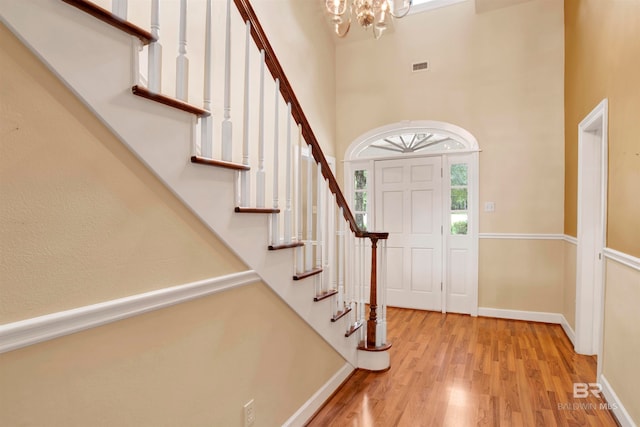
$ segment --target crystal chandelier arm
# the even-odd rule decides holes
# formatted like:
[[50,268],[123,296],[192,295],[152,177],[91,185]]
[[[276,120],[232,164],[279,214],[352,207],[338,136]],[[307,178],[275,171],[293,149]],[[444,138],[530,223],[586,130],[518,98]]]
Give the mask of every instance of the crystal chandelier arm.
[[409,0],[409,4],[406,9],[404,13],[399,15],[395,15],[393,8],[389,8],[389,13],[390,13],[392,17],[397,19],[405,17],[409,12],[413,3],[413,0]]
[[351,19],[350,17],[346,24],[346,29],[345,27],[344,32],[340,32],[340,24],[336,23],[334,24],[335,26],[334,31],[336,35],[340,38],[344,38],[348,33],[350,29],[351,23]]
[[[328,13],[334,16],[342,16],[347,11],[348,7],[348,0],[342,0],[344,1],[336,0],[338,1],[332,0],[327,0],[325,3],[325,7]],[[341,6],[342,10],[339,10]]]
[[385,29],[385,27],[379,27],[376,25],[373,26],[373,31],[374,39],[377,40],[382,36]]

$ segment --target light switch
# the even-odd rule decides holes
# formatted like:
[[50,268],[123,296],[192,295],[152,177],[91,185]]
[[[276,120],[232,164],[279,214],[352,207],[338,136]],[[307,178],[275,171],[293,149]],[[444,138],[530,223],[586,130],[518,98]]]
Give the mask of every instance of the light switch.
[[485,202],[484,207],[484,211],[487,212],[494,212],[495,210],[495,202],[491,202],[493,201],[489,202]]

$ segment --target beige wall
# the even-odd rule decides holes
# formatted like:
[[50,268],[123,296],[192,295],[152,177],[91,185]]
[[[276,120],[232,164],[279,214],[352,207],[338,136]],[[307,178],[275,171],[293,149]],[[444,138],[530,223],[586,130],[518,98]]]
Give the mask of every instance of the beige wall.
[[[369,39],[341,44],[337,47],[337,127],[338,157],[342,156],[350,143],[360,135],[376,127],[405,120],[440,120],[464,127],[477,138],[480,146],[480,200],[497,202],[495,213],[480,213],[480,232],[561,233],[563,217],[563,3],[556,0],[533,0],[476,14],[474,0],[409,16],[395,22],[395,31],[376,41]],[[430,61],[430,72],[411,73],[411,62]]]
[[563,241],[564,250],[564,254],[563,258],[564,262],[563,301],[562,313],[573,330],[575,331],[576,292],[576,260],[577,246],[571,242]]
[[[563,12],[562,2],[554,0],[534,0],[526,2],[494,3],[476,11],[473,0],[396,20],[394,32],[376,41],[370,39],[342,43],[337,46],[337,137],[339,158],[354,139],[373,128],[405,120],[436,120],[448,122],[465,128],[477,138],[480,146],[480,202],[495,201],[496,210],[492,213],[480,212],[480,233],[561,233],[563,228]],[[563,312],[563,250],[561,241],[500,240],[482,239],[480,243],[479,302],[480,307],[556,312]],[[431,71],[411,74],[411,62],[429,60]]]
[[638,117],[640,112],[640,2],[625,0],[565,0],[565,29],[566,51],[565,90],[566,166],[565,171],[565,233],[576,237],[577,227],[577,195],[578,143],[577,128],[580,121],[604,98],[609,99],[609,155],[607,246],[634,256],[640,257],[640,227],[637,222],[640,217],[640,200],[638,193],[640,178],[640,121]]
[[558,240],[481,239],[479,249],[479,307],[558,313],[563,312],[563,242]]
[[325,383],[346,362],[262,283],[240,288],[0,355],[0,425],[7,426],[238,426],[242,425],[243,404],[255,398],[256,426],[280,426]]
[[637,358],[640,353],[640,335],[637,328],[640,323],[640,316],[637,305],[640,300],[640,272],[615,261],[607,260],[606,269],[604,332],[603,373],[627,411],[636,423],[640,423],[640,402],[637,385],[640,381],[640,365]]
[[[34,57],[0,24],[0,201],[0,324],[247,269],[245,265],[189,211]],[[278,425],[288,418],[346,362],[264,284],[259,283],[131,318],[0,355],[0,425],[98,426],[129,425],[241,425],[242,405],[255,397],[258,425]]]
[[303,0],[253,0],[252,3],[274,50],[290,82],[316,136],[325,154],[335,156],[335,128],[336,124],[335,111],[336,102],[335,73],[336,66],[334,41],[324,25],[326,24],[322,1]]
[[243,263],[234,255],[192,214],[29,52],[2,26],[0,30],[0,62],[3,68],[0,83],[0,184],[0,322],[8,322],[225,274],[246,269]]

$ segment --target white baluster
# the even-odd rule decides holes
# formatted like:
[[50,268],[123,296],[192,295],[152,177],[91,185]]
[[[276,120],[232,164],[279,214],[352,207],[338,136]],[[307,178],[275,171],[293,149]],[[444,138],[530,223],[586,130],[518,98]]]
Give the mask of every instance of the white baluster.
[[162,61],[162,47],[159,40],[160,34],[159,13],[159,0],[152,0],[151,13],[151,22],[150,27],[152,36],[156,38],[158,41],[149,44],[148,55],[148,87],[151,92],[156,93],[160,93],[161,89]]
[[[279,204],[279,200],[278,196],[279,188],[279,105],[280,95],[279,91],[280,83],[279,79],[275,79],[275,86],[274,123],[273,168],[273,208],[278,210]],[[272,244],[277,245],[280,243],[279,227],[279,215],[275,213],[271,215],[272,222],[272,226],[271,230],[272,234]]]
[[124,21],[127,20],[128,2],[128,0],[112,0],[112,11],[116,16]]
[[[329,236],[328,244],[330,249],[329,251],[330,257],[329,264],[331,267],[331,281],[330,285],[331,289],[336,289],[340,290],[338,286],[337,273],[337,255],[336,250],[337,234],[338,230],[336,221],[341,219],[337,217],[338,207],[335,194],[329,191],[329,200],[328,204],[329,220],[328,232]],[[339,293],[338,297],[337,306],[338,311],[344,310],[344,296]]]
[[179,40],[178,55],[176,59],[176,98],[183,101],[187,101],[188,95],[188,77],[189,61],[186,55],[187,51],[186,50],[187,43],[186,36],[187,14],[187,0],[180,0],[180,13],[179,36]]
[[338,261],[337,270],[338,290],[342,289],[344,293],[345,272],[344,268],[345,264],[345,238],[346,240],[345,231],[345,220],[343,214],[343,209],[344,208],[340,207],[338,221],[339,219],[338,242]]
[[[302,196],[302,147],[303,149],[302,129],[301,125],[298,125],[298,141],[297,172],[297,196],[296,200],[297,218],[297,241],[302,243],[303,235],[303,219]],[[304,270],[304,247],[301,246],[297,248],[296,267],[296,272],[301,274]]]
[[[316,182],[317,186],[316,193],[316,233],[315,268],[322,268],[323,242],[323,235],[322,230],[324,225],[323,220],[322,197],[323,199],[323,184],[324,180],[323,178],[321,164],[318,162]],[[327,289],[323,287],[325,283],[323,279],[320,285],[322,291],[326,291]],[[324,280],[324,273],[322,276]]]
[[230,91],[231,85],[230,78],[231,56],[231,7],[230,0],[227,0],[226,7],[225,45],[224,83],[224,98],[223,111],[224,119],[221,126],[221,159],[225,161],[232,161],[232,125],[230,113]]
[[284,217],[284,242],[289,245],[292,241],[292,170],[291,153],[292,149],[291,130],[291,121],[292,117],[291,110],[292,110],[291,103],[287,103],[287,125],[286,148],[286,197]]
[[[243,143],[242,162],[244,166],[249,166],[249,114],[250,68],[250,35],[251,25],[249,21],[246,21],[245,59],[244,84],[243,126]],[[250,177],[248,171],[241,171],[241,206],[249,206],[250,190]]]
[[361,339],[363,339],[365,330],[366,325],[365,320],[365,302],[368,297],[367,289],[366,270],[366,248],[368,239],[360,238],[360,259],[359,263],[361,272],[360,277],[361,281],[360,284],[361,288],[359,310],[360,321],[365,325],[365,327],[361,328]]
[[313,260],[313,248],[312,243],[313,233],[312,235],[313,227],[313,204],[312,181],[312,173],[311,169],[312,165],[311,147],[309,147],[309,152],[307,158],[307,206],[306,219],[307,227],[305,247],[305,267],[306,271],[312,270]]
[[265,208],[265,170],[264,159],[265,155],[264,122],[264,113],[265,109],[264,100],[264,82],[265,60],[265,51],[261,50],[260,78],[259,99],[259,118],[258,141],[259,148],[258,161],[258,170],[256,174],[256,206],[259,208]]
[[332,206],[328,203],[330,203],[332,193],[329,189],[327,181],[322,178],[323,186],[322,219],[322,228],[327,231],[322,235],[324,240],[322,247],[323,253],[322,257],[323,265],[323,271],[324,289],[335,289],[330,287],[332,283],[331,276],[333,271],[329,256],[330,250],[330,243],[332,235],[331,218]]
[[136,37],[132,37],[131,40],[132,45],[131,54],[131,61],[132,65],[131,76],[131,85],[134,86],[139,85],[141,77],[140,72],[140,56],[139,54],[142,50],[143,46],[141,41]]
[[[208,111],[211,111],[211,46],[212,33],[211,22],[211,0],[207,0],[206,5],[205,30],[204,74],[203,97],[203,108]],[[201,118],[201,152],[203,157],[212,158],[213,154],[212,139],[212,117],[208,116]]]
[[380,288],[380,294],[382,303],[381,306],[381,310],[380,333],[381,345],[386,343],[387,329],[387,240],[381,240],[382,244],[380,245],[381,263]]

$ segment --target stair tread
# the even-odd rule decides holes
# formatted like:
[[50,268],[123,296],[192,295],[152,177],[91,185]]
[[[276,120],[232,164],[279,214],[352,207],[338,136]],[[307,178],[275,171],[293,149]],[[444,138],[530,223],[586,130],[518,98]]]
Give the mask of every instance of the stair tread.
[[191,156],[191,162],[193,163],[212,166],[219,167],[236,170],[250,170],[249,166],[238,163],[231,162],[213,159],[203,157],[199,156]]
[[344,310],[337,313],[331,318],[331,322],[335,322],[346,315],[353,310],[351,309],[353,308],[349,307]]
[[150,32],[128,21],[122,19],[113,13],[99,6],[92,2],[85,0],[62,0],[66,3],[79,9],[104,22],[126,33],[139,38],[144,45],[157,41],[157,38],[153,36]]
[[316,302],[321,301],[330,297],[337,294],[338,292],[338,290],[337,289],[333,289],[317,295],[314,297],[314,301]]
[[267,208],[260,208],[242,207],[236,206],[234,210],[237,213],[249,213],[268,214],[279,213],[281,209]]
[[202,117],[210,116],[210,112],[201,108],[169,96],[158,93],[154,93],[144,86],[136,85],[132,87],[132,92],[136,95],[162,104],[174,108]]
[[293,280],[299,280],[318,274],[322,272],[322,268],[317,268],[315,269],[309,270],[301,273],[297,273],[297,274],[293,276]]
[[357,321],[351,325],[345,334],[345,337],[349,337],[350,336],[363,326],[364,322],[360,321]]
[[304,242],[293,242],[293,243],[274,245],[269,245],[268,248],[270,250],[279,250],[304,246]]

